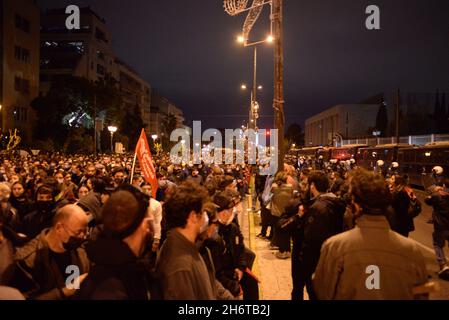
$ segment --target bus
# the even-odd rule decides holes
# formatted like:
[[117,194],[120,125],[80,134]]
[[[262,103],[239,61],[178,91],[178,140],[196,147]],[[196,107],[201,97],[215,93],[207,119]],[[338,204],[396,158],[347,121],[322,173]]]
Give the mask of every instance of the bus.
[[424,189],[426,189],[434,183],[432,169],[436,166],[441,166],[444,171],[444,175],[448,177],[449,171],[449,142],[439,142],[428,144],[422,147],[418,147],[400,148],[398,151],[398,162],[400,166],[400,172],[409,177],[409,181],[411,185]]

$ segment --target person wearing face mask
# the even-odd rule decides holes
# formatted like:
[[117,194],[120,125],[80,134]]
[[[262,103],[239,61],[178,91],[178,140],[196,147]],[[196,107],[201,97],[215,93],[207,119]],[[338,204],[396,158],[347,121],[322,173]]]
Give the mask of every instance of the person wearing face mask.
[[152,228],[151,218],[148,214],[148,197],[137,189],[129,185],[125,185],[112,194],[102,209],[103,225],[102,232],[98,239],[89,243],[86,247],[87,254],[94,266],[76,296],[76,300],[148,300],[152,295],[153,281],[142,260],[152,233]]
[[218,300],[235,300],[235,297],[220,283],[216,277],[216,271],[213,258],[212,253],[209,247],[213,249],[216,252],[215,248],[220,245],[221,239],[218,232],[219,230],[219,223],[217,215],[217,206],[211,202],[204,205],[204,210],[208,216],[209,221],[209,225],[206,230],[199,237],[197,241],[197,246],[200,248],[199,251],[207,267],[212,282],[212,286],[215,292],[215,294]]
[[53,220],[52,226],[48,229],[43,230],[39,235],[22,248],[18,248],[15,256],[16,266],[15,277],[12,282],[28,299],[45,300],[56,300],[69,299],[75,294],[76,290],[70,288],[66,285],[67,273],[67,267],[72,266],[76,266],[79,272],[79,276],[73,283],[77,282],[82,283],[89,271],[90,264],[82,245],[85,241],[87,229],[87,217],[85,212],[79,207],[72,205],[67,205],[58,210]]
[[52,223],[55,213],[55,202],[53,196],[53,188],[47,185],[42,185],[37,189],[36,196],[36,201],[34,205],[35,209],[23,219],[21,228],[21,232],[28,236],[29,238],[33,238],[40,234],[44,229],[51,227]]
[[207,230],[209,221],[208,215],[203,210],[204,206],[208,199],[208,194],[206,189],[195,184],[186,182],[180,185],[169,197],[164,205],[165,215],[165,222],[168,229],[167,238],[161,248],[156,263],[156,274],[163,296],[163,300],[213,300],[217,299],[206,264],[200,254],[196,245],[199,236]]
[[217,216],[219,224],[219,229],[218,233],[220,238],[214,245],[208,248],[211,250],[216,270],[217,279],[222,283],[224,287],[232,293],[235,298],[243,298],[244,292],[241,283],[248,265],[245,254],[244,239],[239,227],[234,222],[236,212],[235,209],[238,193],[231,190],[225,190],[214,196],[214,202],[217,207]]
[[23,184],[21,182],[17,182],[12,185],[12,192],[10,200],[11,205],[16,209],[19,216],[19,219],[22,221],[26,215],[30,213],[31,210],[33,205],[31,201],[28,197],[25,191]]
[[117,188],[124,184],[125,180],[125,170],[122,168],[121,167],[114,169],[114,170],[112,174],[113,176],[113,183],[115,188]]

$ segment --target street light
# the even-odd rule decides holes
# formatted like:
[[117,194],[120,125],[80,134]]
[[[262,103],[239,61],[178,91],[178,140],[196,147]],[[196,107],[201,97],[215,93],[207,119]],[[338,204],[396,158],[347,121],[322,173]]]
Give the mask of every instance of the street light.
[[151,136],[154,142],[156,142],[157,138],[158,140],[158,135],[154,134],[156,135],[153,135]]
[[271,43],[274,41],[274,37],[271,35],[269,35],[266,40],[266,42]]
[[114,152],[113,143],[113,138],[114,132],[115,134],[118,130],[119,129],[115,126],[110,126],[109,125],[108,130],[111,134],[111,150],[112,154]]
[[2,104],[0,104],[0,134],[4,133],[3,132],[3,117]]
[[246,42],[245,41],[245,38],[241,35],[240,34],[237,38],[237,42],[242,43]]

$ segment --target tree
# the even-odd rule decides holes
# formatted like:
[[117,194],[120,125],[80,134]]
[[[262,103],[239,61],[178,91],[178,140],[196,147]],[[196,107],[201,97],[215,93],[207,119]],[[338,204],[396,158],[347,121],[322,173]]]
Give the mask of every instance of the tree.
[[297,146],[304,146],[304,134],[301,125],[294,123],[289,126],[286,133],[286,138]]
[[377,130],[381,132],[381,136],[385,136],[386,134],[387,129],[388,125],[388,120],[387,107],[384,101],[383,101],[379,108],[376,119],[376,130]]
[[[111,121],[116,121],[123,118],[123,113],[121,109],[122,101],[120,92],[115,81],[111,80],[103,80],[95,83],[83,78],[75,77],[68,77],[64,79],[54,82],[46,96],[41,96],[35,99],[31,104],[37,115],[37,122],[33,136],[35,141],[42,141],[53,140],[55,149],[72,149],[67,144],[69,139],[73,140],[79,133],[79,127],[84,129],[83,134],[87,136],[93,136],[94,131],[94,117],[102,114]],[[85,148],[79,145],[81,149],[85,150]]]

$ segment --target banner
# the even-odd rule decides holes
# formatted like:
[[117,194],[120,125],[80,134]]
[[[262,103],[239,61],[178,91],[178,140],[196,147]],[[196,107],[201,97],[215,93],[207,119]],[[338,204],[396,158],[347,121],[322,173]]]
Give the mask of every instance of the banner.
[[156,175],[156,171],[154,167],[150,150],[145,131],[143,128],[136,149],[136,153],[140,166],[142,174],[146,182],[152,185],[153,198],[156,198],[156,194],[158,187],[158,183]]

